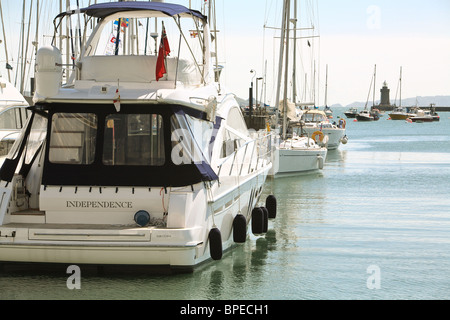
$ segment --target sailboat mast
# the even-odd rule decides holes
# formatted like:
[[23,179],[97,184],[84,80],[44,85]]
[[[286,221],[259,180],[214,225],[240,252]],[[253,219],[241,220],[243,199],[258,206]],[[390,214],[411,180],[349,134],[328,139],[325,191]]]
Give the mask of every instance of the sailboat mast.
[[27,67],[27,61],[29,42],[30,31],[31,23],[32,11],[33,5],[31,2],[28,23],[27,35],[25,51],[23,56],[22,57],[22,75],[21,82],[20,91],[23,95],[25,88],[25,78]]
[[276,107],[276,123],[278,126],[279,116],[279,107],[281,91],[281,87],[282,71],[283,66],[284,46],[285,37],[286,21],[286,7],[289,1],[290,0],[284,0],[283,6],[282,23],[281,32],[280,47],[279,60],[278,79],[276,83],[277,85],[277,90],[275,103]]
[[376,65],[375,63],[374,76],[373,92],[373,106],[375,106],[375,101],[376,85]]
[[287,100],[288,80],[289,58],[289,45],[290,41],[289,37],[290,29],[289,21],[290,19],[290,0],[286,0],[287,5],[286,12],[286,18],[285,16],[286,24],[286,38],[285,65],[284,84],[283,107],[283,134],[282,136],[284,141],[286,139],[287,117]]
[[325,90],[325,107],[327,107],[327,98],[328,82],[328,63],[326,66],[326,75]]
[[400,106],[401,108],[402,100],[402,67],[400,67]]
[[[6,63],[8,67],[9,64],[8,52],[7,45],[6,36],[4,23],[2,6],[1,1],[1,0],[0,1],[0,14],[2,25],[3,35],[3,39],[5,46],[5,51]],[[10,71],[11,71],[9,67],[8,68],[7,66],[8,77],[8,81],[11,82],[11,76]]]
[[292,83],[292,102],[296,104],[296,62],[297,44],[296,46],[297,38],[297,0],[294,0],[294,9],[293,30],[293,34],[294,32],[293,39],[293,47],[294,45],[293,52],[293,64]]

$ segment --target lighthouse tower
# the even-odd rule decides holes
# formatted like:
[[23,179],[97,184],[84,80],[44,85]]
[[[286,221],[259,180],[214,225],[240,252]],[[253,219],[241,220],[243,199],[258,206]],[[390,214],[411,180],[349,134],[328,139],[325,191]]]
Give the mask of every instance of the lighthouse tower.
[[381,94],[380,107],[391,107],[390,100],[390,90],[387,85],[386,81],[385,81],[381,90],[380,89]]

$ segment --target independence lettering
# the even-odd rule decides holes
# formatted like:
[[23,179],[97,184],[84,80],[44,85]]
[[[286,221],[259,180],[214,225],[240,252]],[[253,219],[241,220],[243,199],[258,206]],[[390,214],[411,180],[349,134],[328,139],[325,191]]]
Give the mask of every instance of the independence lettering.
[[133,207],[133,203],[131,202],[126,202],[106,201],[66,201],[66,207],[69,208],[98,208],[119,209],[132,209]]

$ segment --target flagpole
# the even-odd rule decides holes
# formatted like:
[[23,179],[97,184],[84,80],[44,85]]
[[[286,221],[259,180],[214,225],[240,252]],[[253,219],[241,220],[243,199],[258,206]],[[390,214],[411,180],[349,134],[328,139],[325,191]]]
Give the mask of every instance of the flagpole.
[[[121,22],[121,18],[119,18],[118,24],[118,28],[116,37],[115,50],[115,55],[118,55],[120,38]],[[119,0],[119,2],[123,2],[123,0]]]
[[[9,65],[9,61],[8,54],[6,37],[4,24],[3,13],[2,7],[1,0],[0,1],[0,14],[2,25],[3,33],[3,37],[5,45],[5,50],[6,62],[7,66]],[[8,81],[11,82],[11,79],[10,68],[7,67],[8,75]]]

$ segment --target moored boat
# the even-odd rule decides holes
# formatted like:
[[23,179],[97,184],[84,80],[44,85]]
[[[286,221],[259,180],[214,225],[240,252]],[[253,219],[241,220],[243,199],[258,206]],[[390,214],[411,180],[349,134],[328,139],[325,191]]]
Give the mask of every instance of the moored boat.
[[[214,70],[210,31],[206,15],[183,6],[167,3],[136,1],[97,4],[80,10],[89,19],[97,19],[98,23],[76,63],[76,67],[66,85],[60,86],[62,74],[61,52],[54,46],[39,49],[36,59],[36,92],[31,116],[0,171],[0,261],[7,262],[48,263],[113,266],[162,266],[190,271],[203,261],[221,259],[223,251],[246,240],[248,225],[252,220],[252,233],[263,234],[268,217],[275,215],[273,201],[266,205],[269,213],[257,206],[267,175],[272,166],[268,146],[269,137],[263,132],[255,136],[248,131],[238,104],[233,95],[222,91]],[[159,53],[154,55],[138,55],[120,46],[122,22],[145,23],[148,18],[161,23]],[[104,55],[102,31],[116,30],[114,55]],[[184,33],[185,20],[198,31],[194,37],[188,38]],[[70,16],[76,12],[62,12],[55,20]],[[176,33],[167,35],[165,27]]]
[[357,108],[351,108],[345,112],[344,113],[347,118],[352,118],[350,119],[356,118],[356,117],[358,113],[358,112]]
[[431,122],[436,121],[431,113],[431,111],[427,110],[418,109],[415,114],[414,116],[411,116],[407,119],[409,119],[413,122],[420,122],[418,123],[427,122]]
[[[284,39],[289,39],[290,27],[289,25],[292,20],[290,16],[290,0],[286,0],[283,6],[280,49],[279,64],[276,99],[279,103],[277,110],[275,125],[276,129],[280,131],[274,142],[274,150],[272,154],[273,160],[273,166],[270,175],[273,176],[286,173],[309,173],[321,170],[323,167],[327,152],[326,148],[318,145],[314,140],[306,136],[303,136],[303,131],[298,134],[294,132],[299,113],[295,103],[289,101],[287,93],[289,85],[288,81],[289,69],[289,51],[290,41],[284,41]],[[295,71],[296,65],[295,58],[292,67]],[[283,100],[279,100],[283,89]],[[283,70],[284,68],[284,81],[282,81]],[[296,40],[292,42],[296,47]],[[294,17],[298,14],[294,11]]]
[[376,119],[373,114],[372,114],[367,110],[362,110],[356,117],[357,121],[368,122],[373,121],[377,120]]
[[414,116],[416,114],[407,112],[405,108],[401,107],[398,107],[394,109],[393,112],[389,113],[389,116],[391,120],[406,120],[406,119]]
[[[341,143],[345,144],[349,141],[346,135],[346,123],[345,119],[340,118],[337,124],[331,123],[327,116],[323,111],[315,109],[311,110],[304,110],[300,120],[302,125],[302,130],[310,137],[317,137],[316,143],[323,147],[325,147],[330,150],[338,149]],[[322,132],[322,135],[313,134],[317,132]]]

